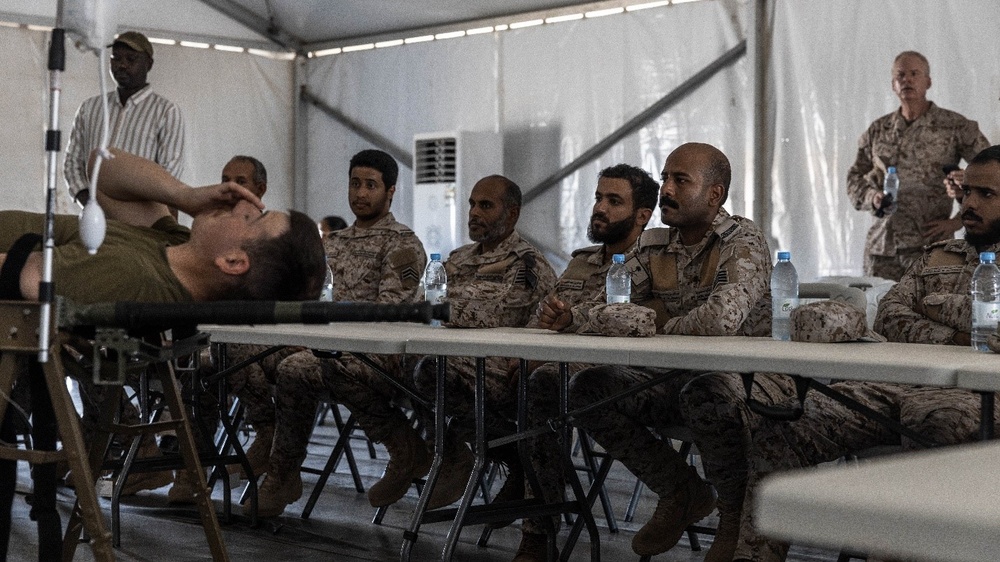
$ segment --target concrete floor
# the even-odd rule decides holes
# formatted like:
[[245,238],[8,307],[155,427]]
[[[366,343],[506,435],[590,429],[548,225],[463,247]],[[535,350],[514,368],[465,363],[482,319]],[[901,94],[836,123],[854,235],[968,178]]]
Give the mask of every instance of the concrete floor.
[[[390,508],[381,526],[370,523],[374,512],[364,495],[356,492],[345,462],[331,478],[308,521],[298,517],[318,477],[304,473],[305,491],[303,497],[280,517],[252,529],[240,515],[223,524],[223,535],[232,561],[304,561],[308,560],[361,561],[399,560],[400,546],[417,498],[415,489]],[[198,561],[211,559],[195,508],[167,506],[166,487],[125,499],[122,510],[122,547],[115,552],[119,561]],[[630,539],[656,506],[651,493],[645,492],[633,523],[621,521],[636,479],[616,462],[607,482],[620,530],[612,535],[599,508],[594,512],[601,532],[601,555],[604,560],[639,560],[630,547]],[[486,548],[476,546],[482,526],[467,527],[462,534],[454,560],[505,561],[512,559],[520,540],[519,523],[494,532]],[[34,523],[30,521],[23,493],[15,497],[9,561],[37,560],[37,538]],[[439,559],[448,523],[424,524],[411,558],[418,561]],[[380,476],[387,455],[379,446],[379,459],[370,460],[364,442],[354,441],[353,447],[366,488]],[[335,429],[319,427],[306,464],[321,468],[336,437]],[[657,562],[702,561],[705,552],[692,552],[685,537],[674,549],[652,559]],[[836,552],[795,546],[789,556],[790,561],[836,561]],[[74,498],[72,490],[60,489],[60,502],[64,526]],[[584,535],[571,556],[572,561],[590,560],[589,543]],[[19,493],[31,487],[27,467],[21,462],[18,478]],[[93,560],[89,547],[80,544],[76,560]],[[217,484],[213,498],[221,510],[222,486]],[[702,537],[702,547],[706,549],[712,537]],[[713,515],[703,523],[716,524]],[[559,544],[565,542],[565,524]],[[107,514],[109,503],[101,500]]]

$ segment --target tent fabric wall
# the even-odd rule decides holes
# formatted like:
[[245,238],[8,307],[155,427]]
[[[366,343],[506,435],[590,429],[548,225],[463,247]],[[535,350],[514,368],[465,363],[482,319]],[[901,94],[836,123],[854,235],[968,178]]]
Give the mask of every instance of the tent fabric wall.
[[[277,208],[291,208],[293,179],[293,111],[295,100],[292,84],[293,63],[241,53],[155,45],[155,62],[148,78],[154,89],[181,107],[186,127],[185,181],[197,185],[218,182],[223,165],[235,154],[247,154],[260,158],[269,169],[269,189],[264,203]],[[4,208],[44,211],[45,162],[44,135],[48,117],[48,86],[47,55],[50,33],[19,28],[0,28],[0,46],[5,54],[0,60],[0,96],[7,100],[0,112],[8,128],[0,138],[0,185],[4,185]],[[63,140],[59,161],[57,209],[61,212],[77,212],[69,199],[62,177],[62,163],[75,112],[84,99],[99,93],[97,57],[67,46],[66,70],[63,74],[59,122]]]
[[[702,2],[665,9],[652,9],[622,15],[484,35],[318,58],[308,61],[308,87],[332,106],[409,150],[415,133],[456,130],[498,131],[504,136],[504,173],[526,190],[562,167],[739,42],[740,36],[722,2]],[[735,184],[729,206],[744,214],[742,150],[750,102],[742,93],[749,79],[745,62],[735,64],[651,124],[612,147],[607,153],[564,180],[558,188],[524,207],[520,229],[532,239],[544,241],[552,253],[565,257],[574,249],[588,244],[586,233],[598,170],[623,161],[639,165],[658,178],[667,153],[683,141],[696,140],[715,144],[733,155]],[[345,189],[350,155],[370,145],[319,111],[309,112],[309,213],[316,215],[334,213],[350,216]],[[412,171],[403,169],[392,210],[398,219],[409,222]]]

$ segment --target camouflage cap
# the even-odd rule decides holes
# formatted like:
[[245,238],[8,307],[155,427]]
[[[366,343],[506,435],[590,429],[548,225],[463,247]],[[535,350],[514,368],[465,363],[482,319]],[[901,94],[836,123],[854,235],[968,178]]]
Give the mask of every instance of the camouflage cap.
[[582,334],[597,334],[615,337],[650,337],[656,334],[655,317],[655,312],[651,309],[632,303],[614,303],[612,304],[601,304],[594,307],[589,311],[589,320],[578,332]]
[[796,341],[826,343],[857,341],[868,341],[877,342],[886,341],[884,337],[869,329],[866,322],[866,312],[857,307],[841,301],[825,300],[799,306],[791,312],[791,340]]

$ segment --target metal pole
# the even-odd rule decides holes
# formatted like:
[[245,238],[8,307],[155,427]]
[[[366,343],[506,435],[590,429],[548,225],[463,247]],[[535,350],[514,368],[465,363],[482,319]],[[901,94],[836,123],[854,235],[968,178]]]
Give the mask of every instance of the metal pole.
[[525,205],[574,172],[604,153],[616,143],[638,130],[656,118],[710,79],[718,72],[734,63],[746,53],[747,44],[745,39],[639,114],[634,117],[568,164],[532,188],[524,192],[522,199]]
[[[48,361],[49,338],[52,322],[52,305],[54,298],[53,272],[54,234],[58,153],[61,145],[61,135],[58,122],[61,87],[61,74],[65,67],[65,30],[57,27],[53,29],[48,60],[50,97],[49,102],[49,117],[45,140],[47,154],[46,171],[46,214],[43,235],[43,265],[41,281],[39,283],[39,300],[41,304],[39,326],[39,344],[38,361],[44,363]],[[61,1],[58,18],[61,24]]]

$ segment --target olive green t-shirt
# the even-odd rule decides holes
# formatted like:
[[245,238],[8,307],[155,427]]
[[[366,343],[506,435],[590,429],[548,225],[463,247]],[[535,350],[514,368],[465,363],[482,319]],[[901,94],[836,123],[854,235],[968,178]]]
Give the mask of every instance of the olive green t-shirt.
[[[166,257],[166,247],[185,243],[190,237],[190,230],[180,225],[171,217],[163,217],[151,227],[139,227],[108,219],[105,240],[95,256],[89,255],[80,238],[77,216],[57,215],[54,228],[53,277],[56,294],[81,304],[117,301],[169,302],[191,301],[192,297],[172,272]],[[21,235],[28,233],[43,233],[44,215],[19,211],[0,211],[0,253],[6,252]]]

